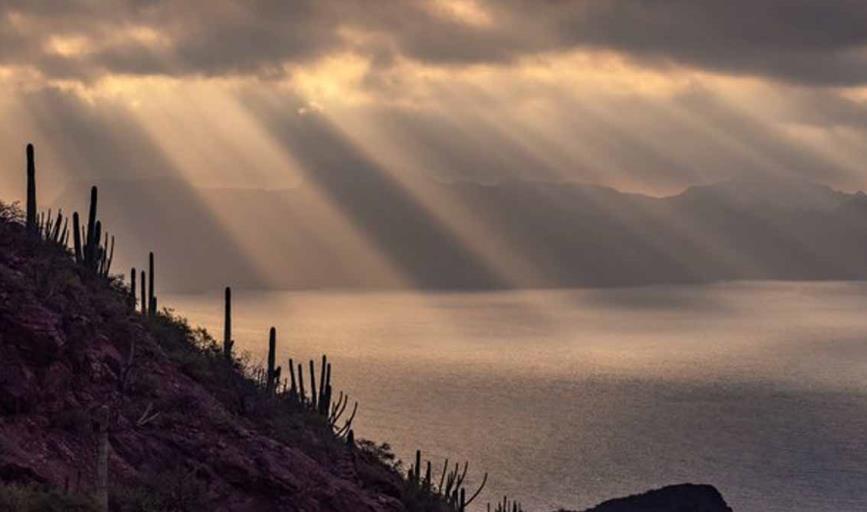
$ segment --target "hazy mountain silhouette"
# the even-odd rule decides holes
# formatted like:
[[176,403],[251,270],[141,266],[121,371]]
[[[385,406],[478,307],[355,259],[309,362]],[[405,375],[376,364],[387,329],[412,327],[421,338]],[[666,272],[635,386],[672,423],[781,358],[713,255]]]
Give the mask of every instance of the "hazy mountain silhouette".
[[[578,286],[609,286],[739,279],[861,279],[867,276],[867,195],[845,193],[818,184],[787,179],[746,179],[692,187],[677,195],[661,198],[623,193],[610,188],[574,183],[547,183],[511,180],[492,185],[464,182],[431,182],[429,186],[466,206],[477,221],[500,235],[515,252],[539,271],[537,276],[501,276],[405,196],[382,192],[379,181],[356,176],[330,180],[327,190],[357,231],[415,284],[425,288],[466,288]],[[367,272],[345,241],[318,227],[314,213],[317,196],[308,186],[279,190],[191,188],[182,181],[171,179],[98,183],[107,199],[100,207],[113,219],[112,228],[122,238],[119,271],[138,262],[128,259],[153,247],[164,262],[165,282],[184,290],[215,288],[229,281],[240,287],[291,288],[332,287],[396,287],[401,283]],[[79,209],[87,196],[85,185],[71,185],[53,205]],[[217,211],[222,222],[212,216]]]

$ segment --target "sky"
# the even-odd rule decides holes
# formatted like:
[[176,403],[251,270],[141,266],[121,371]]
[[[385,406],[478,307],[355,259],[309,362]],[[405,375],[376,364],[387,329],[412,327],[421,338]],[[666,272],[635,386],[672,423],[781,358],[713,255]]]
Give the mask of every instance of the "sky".
[[[120,0],[116,1],[0,0],[0,150],[11,168],[21,164],[25,142],[36,143],[42,188],[50,196],[70,181],[172,176],[197,186],[279,188],[308,183],[321,168],[310,155],[347,145],[391,180],[424,199],[425,179],[477,181],[491,185],[509,179],[586,182],[655,195],[673,194],[688,186],[744,176],[801,177],[850,191],[867,187],[867,2],[859,0],[302,0]],[[17,194],[24,189],[19,176],[4,171],[0,186]],[[335,158],[329,165],[356,173],[354,161]]]

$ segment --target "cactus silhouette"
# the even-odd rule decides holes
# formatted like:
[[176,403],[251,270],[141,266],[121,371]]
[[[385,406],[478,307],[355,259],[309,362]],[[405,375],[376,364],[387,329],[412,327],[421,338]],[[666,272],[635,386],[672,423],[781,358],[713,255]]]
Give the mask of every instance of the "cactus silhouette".
[[36,185],[35,180],[35,153],[33,144],[28,144],[26,148],[27,166],[27,193],[26,216],[26,228],[32,233],[38,233],[37,220]]
[[98,195],[97,186],[92,186],[91,191],[88,220],[85,236],[84,259],[85,266],[92,269],[96,267],[95,261],[97,254],[96,255],[99,242],[99,236],[97,232],[98,221],[97,220],[97,205]]
[[298,372],[299,394],[299,400],[300,404],[304,405],[306,398],[304,384],[303,365],[299,363],[297,366]]
[[272,393],[277,389],[280,379],[281,367],[275,367],[276,361],[276,327],[271,327],[269,334],[269,345],[266,389],[268,393]]
[[80,264],[83,263],[82,244],[81,228],[79,218],[78,212],[73,212],[73,228],[74,250],[74,255],[76,262]]
[[91,245],[89,249],[89,258],[87,262],[87,267],[96,272],[99,259],[100,241],[102,234],[102,225],[100,221],[96,219],[92,234],[88,232],[88,237]]
[[[495,512],[523,512],[523,509],[520,503],[509,500],[506,496],[504,496],[502,502],[497,503],[496,506],[493,510]],[[491,511],[490,502],[487,507],[487,511]]]
[[[73,227],[74,251],[76,262],[80,263],[98,275],[108,277],[114,253],[115,238],[104,231],[102,224],[97,218],[97,210],[98,190],[94,185],[91,189],[88,220],[86,228],[81,227],[78,212],[73,213]],[[54,230],[58,230],[56,226],[60,218],[54,224]],[[55,238],[59,237],[58,233]]]
[[57,212],[56,216],[51,215],[53,210],[49,209],[47,214],[43,213],[38,214],[36,229],[38,234],[46,241],[56,244],[63,244],[67,234],[67,220],[60,209]]
[[153,316],[157,315],[155,290],[154,288],[155,284],[154,253],[150,251],[149,255],[148,274],[148,289],[147,293],[148,299],[148,312],[149,316]]
[[136,308],[136,291],[137,293],[136,285],[136,281],[137,273],[135,267],[132,267],[130,274],[130,292],[128,301],[129,301],[130,306],[134,311]]
[[148,314],[148,306],[146,292],[146,273],[143,269],[140,273],[140,285],[141,307],[141,312],[144,316]]
[[232,359],[232,351],[234,343],[232,339],[231,318],[231,288],[227,286],[225,289],[224,323],[223,354],[226,360],[231,361]]
[[100,263],[100,268],[99,273],[104,277],[108,277],[113,260],[115,241],[114,235],[109,236],[106,232],[106,239],[104,248],[102,252],[103,257]]
[[477,489],[471,496],[467,497],[467,493],[464,483],[468,470],[468,464],[464,463],[463,467],[456,463],[453,468],[449,470],[449,462],[447,458],[444,462],[438,485],[434,488],[431,461],[426,461],[424,474],[422,478],[422,459],[420,450],[416,450],[414,464],[412,464],[407,472],[407,483],[409,492],[423,499],[432,499],[439,502],[445,502],[449,510],[460,512],[464,512],[471,503],[476,500],[486,485],[489,475],[485,473]]
[[[269,333],[269,346],[265,379],[265,392],[275,403],[285,400],[293,406],[319,416],[323,425],[339,440],[345,436],[346,452],[352,456],[355,445],[355,435],[351,426],[358,409],[358,401],[340,428],[336,425],[349,405],[349,396],[343,392],[333,401],[332,366],[326,355],[322,355],[318,385],[315,360],[309,360],[309,398],[305,392],[304,364],[297,363],[289,357],[289,382],[281,386],[281,367],[276,365],[276,327],[271,327]],[[423,467],[421,453],[417,449],[414,462],[407,474],[407,488],[417,496],[429,497],[446,506],[448,510],[464,512],[486,485],[487,472],[477,491],[468,498],[464,483],[468,465],[455,465],[451,470],[446,459],[438,487],[434,487],[432,467],[429,459]],[[72,213],[73,256],[77,264],[101,277],[108,277],[113,260],[115,240],[98,217],[98,189],[94,185],[91,190],[87,225],[83,226],[78,212]],[[64,216],[62,210],[41,212],[36,207],[35,158],[33,144],[27,144],[27,196],[26,229],[48,242],[66,247],[69,235],[69,216]],[[155,253],[149,252],[147,272],[131,267],[129,293],[123,292],[132,310],[137,310],[137,292],[140,292],[141,313],[146,317],[157,316],[158,298],[155,291]],[[107,405],[99,408],[98,431],[100,438],[96,468],[97,481],[95,486],[101,508],[108,510],[108,467],[110,411]],[[227,286],[225,292],[223,355],[229,361],[233,360],[231,288]],[[498,512],[520,512],[521,506],[504,498],[503,502],[495,505]],[[260,368],[256,376],[262,382],[263,373]],[[147,416],[147,411],[138,424]]]
[[318,401],[316,405],[317,412],[325,416],[328,407],[325,406],[327,378],[327,359],[324,354],[322,357],[322,365],[320,369],[320,380]]
[[331,406],[332,393],[331,378],[331,364],[326,362],[325,356],[323,354],[323,363],[325,367],[323,373],[325,375],[324,384],[324,390],[321,390],[320,397],[320,404],[319,413],[324,416],[328,417]]
[[310,401],[310,405],[312,409],[316,410],[318,402],[318,398],[316,386],[315,367],[313,360],[309,361],[310,382],[311,390]]
[[299,398],[297,384],[295,374],[295,368],[293,359],[289,357],[288,364],[290,376],[290,381],[289,398],[292,400],[296,400],[300,401]]

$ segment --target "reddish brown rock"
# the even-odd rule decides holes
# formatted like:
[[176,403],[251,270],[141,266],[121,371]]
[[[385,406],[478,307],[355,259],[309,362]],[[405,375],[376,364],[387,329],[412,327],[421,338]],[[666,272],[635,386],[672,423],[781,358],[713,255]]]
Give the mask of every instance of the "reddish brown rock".
[[[88,277],[59,251],[25,238],[18,225],[0,223],[0,482],[41,483],[85,493],[94,489],[98,437],[93,433],[97,410],[105,404],[110,406],[109,464],[112,489],[143,488],[159,484],[162,491],[195,492],[203,510],[252,511],[343,511],[396,512],[404,509],[399,500],[400,480],[395,471],[368,457],[354,458],[364,479],[340,477],[347,471],[337,469],[345,446],[329,438],[326,430],[301,421],[284,426],[274,422],[287,418],[257,412],[263,405],[254,401],[249,415],[233,388],[214,389],[200,380],[200,360],[176,361],[166,352],[163,339],[125,304],[126,298],[101,280]],[[138,425],[148,408],[159,414],[145,425]],[[135,344],[133,366],[128,365],[131,347]]]

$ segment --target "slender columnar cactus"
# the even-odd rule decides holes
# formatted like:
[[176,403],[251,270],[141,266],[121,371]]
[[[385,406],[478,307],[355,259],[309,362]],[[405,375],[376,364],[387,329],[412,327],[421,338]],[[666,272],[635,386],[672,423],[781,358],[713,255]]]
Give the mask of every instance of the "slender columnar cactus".
[[141,313],[146,316],[148,313],[148,305],[146,291],[146,273],[143,269],[140,273],[140,285],[141,307]]
[[97,203],[98,195],[97,186],[92,186],[91,191],[87,229],[85,235],[84,260],[87,267],[95,270],[96,266],[96,258],[101,234],[97,232]]
[[325,355],[323,356],[324,370],[323,368],[324,384],[320,389],[320,408],[319,413],[324,416],[328,417],[331,406],[332,393],[331,378],[331,363],[326,363]]
[[26,148],[27,168],[27,193],[26,216],[26,228],[32,233],[38,232],[37,223],[37,209],[36,194],[35,171],[35,161],[34,148],[33,144],[28,144]]
[[320,391],[317,404],[316,405],[317,412],[324,415],[323,408],[324,400],[326,392],[326,373],[327,359],[324,354],[322,357],[322,364],[320,370],[320,378],[319,391]]
[[134,311],[136,308],[136,292],[137,294],[136,281],[137,273],[135,267],[132,267],[130,274],[130,288],[129,301],[130,306]]
[[229,361],[232,361],[232,350],[234,343],[232,339],[231,318],[231,288],[227,286],[225,289],[225,299],[224,322],[224,329],[223,350],[224,358]]
[[416,450],[415,459],[415,464],[414,466],[415,470],[413,475],[415,479],[415,483],[416,487],[420,487],[421,481],[421,454],[420,450]]
[[110,240],[107,232],[106,235],[105,246],[102,252],[103,256],[100,263],[100,275],[107,278],[109,275],[114,253],[115,239],[114,235],[111,235]]
[[69,218],[68,216],[64,218],[61,239],[61,244],[65,249],[68,245],[68,233],[69,235],[68,226],[68,222]]
[[299,394],[299,402],[303,405],[306,399],[305,389],[304,388],[304,383],[303,366],[300,362],[297,366],[298,372]]
[[75,258],[76,262],[80,264],[83,262],[82,245],[81,229],[78,212],[73,212],[73,228],[74,250]]
[[[504,495],[502,502],[497,503],[494,512],[523,512],[522,504],[510,500]],[[490,510],[490,502],[488,505],[488,510]],[[466,503],[469,504],[470,500]]]
[[280,376],[281,368],[276,366],[276,327],[271,327],[269,334],[269,344],[268,361],[266,390],[270,393],[273,393],[276,389],[280,381]]
[[102,234],[102,227],[101,223],[98,219],[95,223],[92,235],[89,233],[87,238],[94,240],[90,249],[90,258],[87,265],[92,271],[97,272],[100,258],[100,242]]
[[62,236],[61,225],[64,220],[62,210],[59,209],[57,213],[56,219],[52,225],[51,230],[47,237],[50,241],[59,244],[62,240]]
[[47,213],[41,211],[40,216],[39,233],[43,238],[47,239],[49,238],[53,223],[52,210],[50,207]]
[[310,383],[311,389],[310,408],[316,411],[318,404],[318,398],[316,384],[315,369],[315,365],[313,360],[309,360]]
[[289,357],[288,365],[289,363],[290,383],[289,395],[290,399],[298,400],[298,392],[296,379],[295,374],[295,368],[293,359]]
[[155,294],[154,283],[155,279],[154,258],[154,253],[150,251],[149,255],[148,284],[148,303],[149,315],[152,316],[156,315],[156,310],[154,306],[155,300]]

